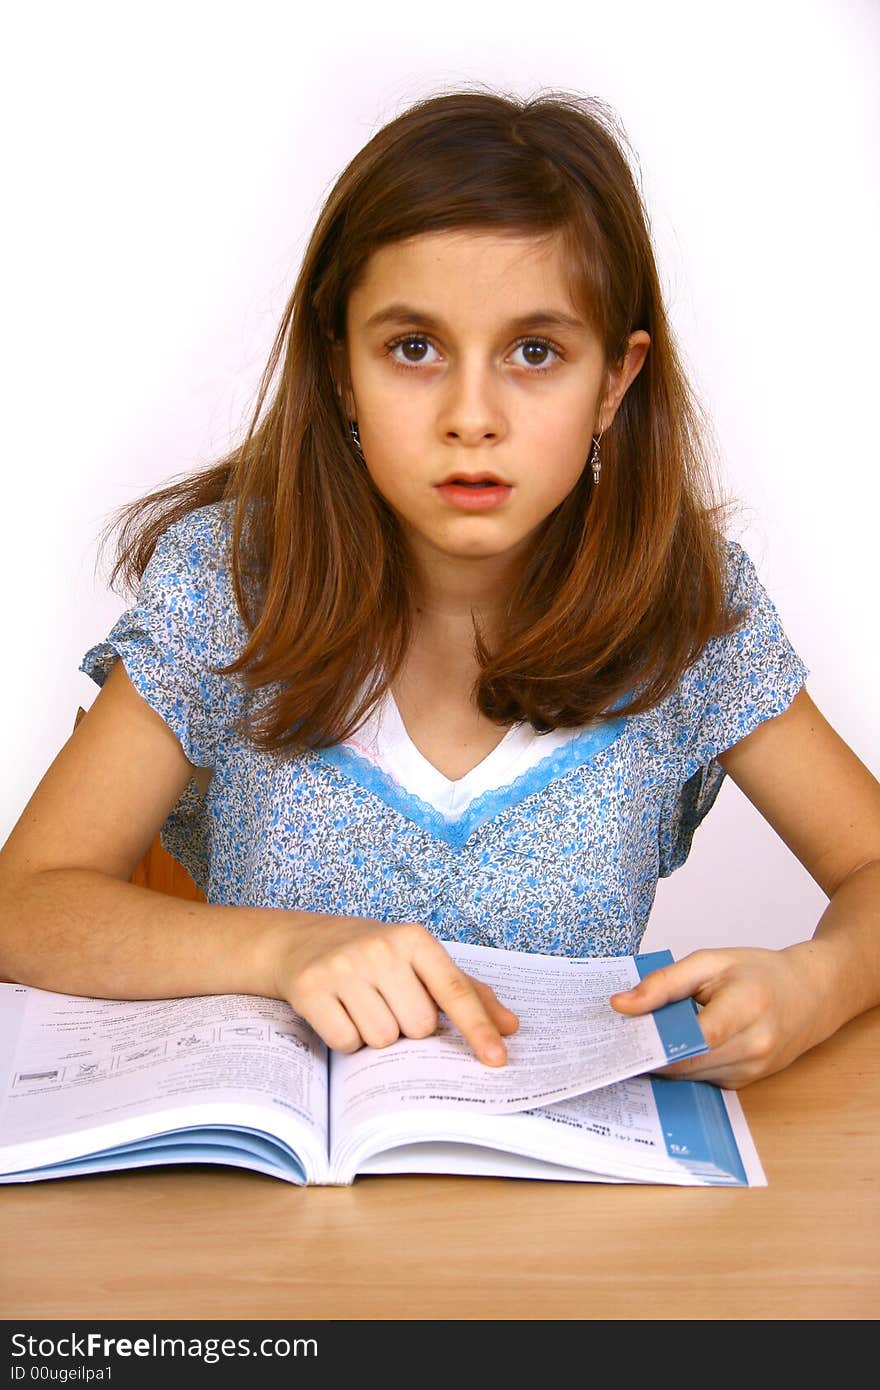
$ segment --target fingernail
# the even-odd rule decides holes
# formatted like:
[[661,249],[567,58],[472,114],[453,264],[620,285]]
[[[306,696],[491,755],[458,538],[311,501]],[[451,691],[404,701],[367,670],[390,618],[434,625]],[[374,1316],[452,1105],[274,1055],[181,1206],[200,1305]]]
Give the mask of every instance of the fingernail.
[[492,1062],[502,1062],[506,1060],[506,1050],[503,1045],[499,1044],[491,1044],[487,1045],[484,1051],[484,1055],[487,1061]]

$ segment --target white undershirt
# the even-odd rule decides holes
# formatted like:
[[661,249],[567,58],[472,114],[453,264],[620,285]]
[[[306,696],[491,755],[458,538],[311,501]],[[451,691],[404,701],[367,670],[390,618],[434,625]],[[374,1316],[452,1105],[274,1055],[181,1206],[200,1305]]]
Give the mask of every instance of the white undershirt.
[[571,741],[582,730],[569,728],[538,735],[526,721],[511,727],[497,747],[461,779],[451,781],[439,772],[419,751],[409,737],[390,688],[366,720],[345,743],[380,768],[405,790],[425,801],[447,817],[454,818],[463,813],[474,799],[486,791],[506,786],[560,747]]

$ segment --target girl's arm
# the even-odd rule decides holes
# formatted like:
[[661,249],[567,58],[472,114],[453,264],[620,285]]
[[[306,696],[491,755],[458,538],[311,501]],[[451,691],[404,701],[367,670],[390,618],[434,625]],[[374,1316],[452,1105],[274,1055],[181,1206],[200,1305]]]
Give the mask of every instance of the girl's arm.
[[161,998],[241,992],[285,999],[314,1026],[329,1045],[350,1052],[367,1042],[382,1047],[404,1032],[421,1037],[435,1031],[441,1007],[484,1061],[496,1063],[507,1059],[500,1033],[512,1033],[518,1023],[487,986],[464,973],[424,927],[297,911],[217,905],[182,900],[128,882],[195,771],[170,727],[133,688],[121,660],[117,660],[92,706],[44,776],[0,854],[0,979],[54,991],[115,999]]
[[734,1089],[781,1069],[805,1051],[826,1039],[852,1017],[880,1003],[880,784],[825,719],[803,688],[784,713],[765,721],[747,737],[717,759],[831,899],[811,939],[780,950],[745,948],[699,950],[650,976],[635,989],[611,997],[614,1008],[634,1015],[690,995],[703,1007],[699,1020],[711,1051],[664,1069],[663,1074],[710,1081]]

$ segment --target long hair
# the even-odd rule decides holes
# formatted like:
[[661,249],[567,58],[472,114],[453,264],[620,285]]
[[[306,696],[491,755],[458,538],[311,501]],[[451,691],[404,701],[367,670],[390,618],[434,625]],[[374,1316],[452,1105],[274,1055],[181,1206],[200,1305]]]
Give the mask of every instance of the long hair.
[[[333,352],[345,339],[347,302],[375,249],[399,239],[445,229],[484,229],[539,237],[560,234],[569,265],[572,291],[604,346],[606,369],[622,361],[631,332],[647,330],[651,348],[602,439],[603,483],[594,489],[587,465],[574,488],[536,530],[509,597],[501,633],[490,650],[475,627],[478,676],[472,690],[481,714],[502,727],[524,719],[540,732],[649,709],[668,695],[709,638],[734,630],[739,615],[726,608],[724,543],[712,475],[711,426],[683,371],[662,298],[647,219],[614,114],[597,99],[554,91],[523,100],[479,87],[426,96],[380,129],[342,171],[320,212],[272,348],[245,441],[216,463],[118,510],[119,542],[111,580],[139,581],[161,532],[192,510],[221,500],[231,505],[231,580],[248,639],[233,663],[218,669],[263,692],[258,717],[248,713],[240,727],[260,749],[298,752],[346,740],[395,679],[413,636],[410,564],[397,516],[377,490],[354,447],[344,405],[335,388]],[[280,360],[280,380],[268,406],[262,411]]]

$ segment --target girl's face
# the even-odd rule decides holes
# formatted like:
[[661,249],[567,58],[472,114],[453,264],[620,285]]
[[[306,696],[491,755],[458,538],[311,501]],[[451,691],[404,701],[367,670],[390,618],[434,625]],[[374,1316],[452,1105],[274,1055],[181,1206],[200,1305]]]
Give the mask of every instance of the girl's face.
[[[560,241],[483,231],[428,233],[382,247],[372,255],[347,307],[347,364],[338,361],[338,381],[351,419],[356,419],[365,462],[374,484],[399,517],[410,545],[425,574],[447,573],[453,560],[487,561],[480,580],[499,573],[525,549],[531,534],[574,488],[587,463],[593,437],[608,427],[629,383],[640,369],[650,342],[647,332],[633,333],[622,369],[609,372],[606,397],[600,400],[606,364],[600,343],[571,300]],[[507,487],[492,493],[498,504],[464,507],[440,487],[451,478],[490,472]]]

